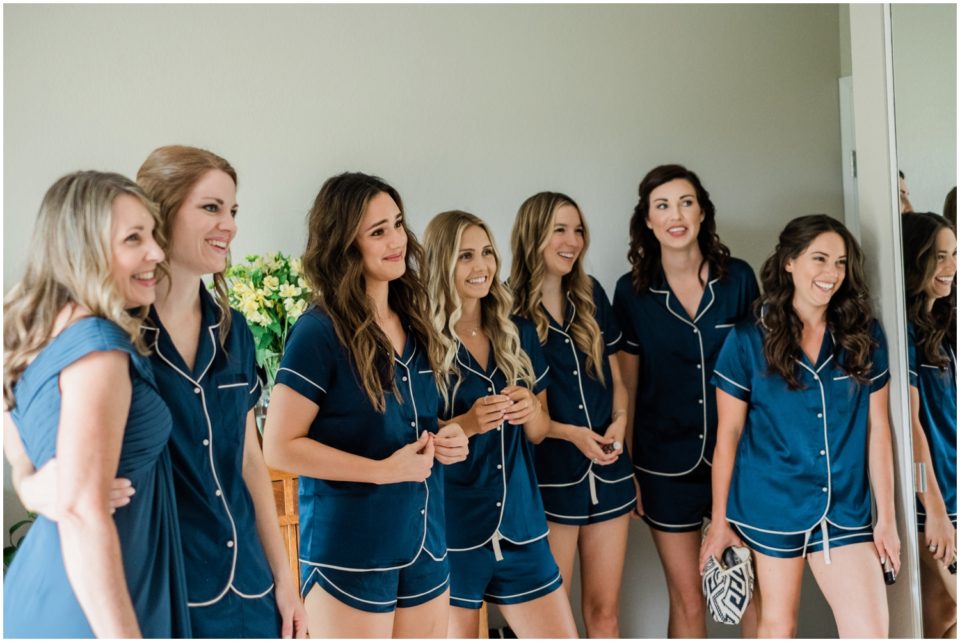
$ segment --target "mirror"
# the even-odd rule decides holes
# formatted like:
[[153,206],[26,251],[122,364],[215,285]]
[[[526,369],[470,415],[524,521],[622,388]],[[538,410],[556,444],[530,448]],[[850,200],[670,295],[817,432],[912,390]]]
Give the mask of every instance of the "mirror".
[[[895,126],[903,247],[907,319],[909,326],[909,376],[914,459],[918,464],[917,526],[924,637],[956,637],[956,578],[955,574],[957,437],[956,358],[956,242],[955,231],[956,155],[956,5],[891,4]],[[936,215],[953,216],[950,225]],[[953,575],[946,567],[952,562]],[[953,205],[949,212],[950,192]]]

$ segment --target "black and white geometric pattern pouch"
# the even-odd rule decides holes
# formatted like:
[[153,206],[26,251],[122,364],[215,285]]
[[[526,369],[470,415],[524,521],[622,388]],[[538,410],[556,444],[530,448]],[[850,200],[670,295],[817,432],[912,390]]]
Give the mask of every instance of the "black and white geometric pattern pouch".
[[749,548],[732,546],[724,550],[722,565],[712,556],[708,559],[702,578],[702,589],[706,599],[708,609],[715,622],[734,625],[739,623],[752,595],[754,584],[754,572]]

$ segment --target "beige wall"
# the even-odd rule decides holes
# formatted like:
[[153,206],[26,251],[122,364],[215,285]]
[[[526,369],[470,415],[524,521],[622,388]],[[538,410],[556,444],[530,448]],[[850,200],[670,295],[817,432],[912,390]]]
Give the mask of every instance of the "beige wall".
[[906,175],[914,210],[941,213],[946,193],[957,184],[957,112],[956,108],[957,86],[957,21],[956,5],[905,4],[892,6],[892,29],[897,153],[899,167]]
[[[352,168],[379,174],[400,189],[414,229],[420,232],[433,213],[454,207],[470,210],[490,221],[504,251],[514,213],[522,199],[542,189],[564,190],[580,202],[595,238],[587,266],[609,290],[626,267],[626,228],[640,177],[657,163],[681,162],[698,171],[717,204],[721,236],[737,254],[758,268],[786,219],[809,212],[842,212],[837,84],[840,65],[837,5],[287,6],[4,6],[4,291],[19,277],[35,212],[46,187],[65,172],[82,168],[110,169],[132,175],[151,148],[175,142],[208,147],[230,159],[240,173],[240,234],[233,247],[236,255],[277,249],[298,253],[303,247],[305,213],[324,177]],[[636,637],[666,635],[666,602],[662,574],[645,526],[633,525],[624,591],[623,634]],[[833,623],[816,606],[819,596],[807,589],[804,606],[819,615],[801,618],[800,635],[831,635]],[[13,501],[5,492],[5,519],[17,513]],[[734,634],[737,629],[716,627],[715,634]]]

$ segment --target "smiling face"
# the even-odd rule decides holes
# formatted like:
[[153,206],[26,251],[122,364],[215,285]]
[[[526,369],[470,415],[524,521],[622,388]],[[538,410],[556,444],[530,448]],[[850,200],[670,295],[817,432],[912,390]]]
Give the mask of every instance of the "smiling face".
[[553,227],[549,234],[546,246],[543,251],[544,266],[548,274],[562,278],[572,271],[585,245],[584,229],[578,209],[570,204],[564,204],[556,208],[554,215]]
[[931,277],[924,287],[924,291],[931,303],[936,299],[945,297],[950,295],[955,280],[957,268],[957,240],[953,231],[946,227],[939,229],[935,242],[934,255],[935,266]]
[[230,244],[236,234],[237,228],[235,218],[237,211],[236,186],[232,178],[222,170],[210,170],[196,182],[175,214],[170,230],[169,256],[171,268],[182,270],[198,275],[221,272],[226,269]]
[[156,267],[164,258],[164,254],[154,238],[155,219],[140,200],[128,194],[121,194],[112,203],[111,238],[111,257],[110,272],[118,291],[125,301],[125,306],[129,308],[150,305],[155,301]]
[[403,222],[403,216],[399,207],[390,195],[385,192],[380,192],[369,200],[360,222],[355,242],[362,256],[363,270],[367,282],[376,281],[389,282],[402,276],[406,269],[406,253],[407,237]]
[[788,259],[785,264],[785,270],[791,274],[794,287],[793,304],[795,308],[804,307],[810,309],[825,309],[833,296],[839,289],[846,275],[847,251],[843,238],[835,232],[824,232],[816,237],[796,258]]
[[685,179],[675,179],[657,187],[650,192],[649,207],[646,219],[646,225],[651,230],[663,249],[684,249],[697,242],[700,226],[705,216],[697,199],[696,191],[691,182]]
[[469,225],[463,232],[458,250],[454,272],[454,278],[456,290],[462,301],[485,298],[490,291],[494,279],[497,278],[498,268],[495,251],[487,233],[482,227],[475,225]]

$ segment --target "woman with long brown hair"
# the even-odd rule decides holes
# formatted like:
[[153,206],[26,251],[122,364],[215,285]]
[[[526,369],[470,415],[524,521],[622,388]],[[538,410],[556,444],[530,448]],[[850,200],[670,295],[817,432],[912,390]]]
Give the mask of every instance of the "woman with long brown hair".
[[[795,632],[805,558],[833,613],[841,637],[886,638],[889,626],[883,566],[899,571],[900,542],[895,528],[892,451],[889,416],[887,357],[883,333],[871,313],[860,246],[842,223],[825,215],[810,215],[791,220],[781,233],[775,251],[761,269],[762,296],[755,305],[755,317],[738,323],[726,339],[714,369],[718,414],[717,442],[713,460],[713,506],[711,526],[701,550],[701,568],[710,556],[720,559],[726,546],[744,543],[754,551],[760,601],[759,637],[791,637]],[[877,523],[872,522],[871,487],[876,500]]]
[[[706,637],[706,608],[699,575],[700,531],[711,510],[710,466],[717,432],[715,395],[709,382],[717,356],[730,329],[748,314],[758,291],[753,271],[747,263],[732,256],[717,234],[716,208],[697,174],[680,165],[661,165],[649,171],[639,184],[639,198],[630,222],[630,246],[628,258],[633,268],[617,282],[613,306],[624,334],[623,348],[618,354],[628,400],[627,442],[634,466],[637,485],[636,514],[647,522],[664,569],[670,603],[667,635],[674,637]],[[749,638],[755,618],[751,609],[744,616],[744,636]]]
[[957,427],[956,298],[957,245],[955,229],[946,218],[931,213],[913,213],[902,218],[904,271],[907,303],[910,393],[914,458],[926,465],[926,491],[918,492],[917,519],[921,537],[920,557],[924,634],[928,638],[956,638],[956,577],[948,571],[948,566],[956,560]]
[[451,637],[476,637],[482,602],[494,602],[519,638],[576,638],[576,630],[569,604],[561,588],[562,578],[547,543],[547,526],[533,466],[533,445],[542,441],[550,426],[545,395],[548,368],[533,325],[525,320],[510,316],[513,296],[499,278],[500,259],[489,227],[477,216],[457,210],[440,213],[429,222],[424,235],[427,253],[431,318],[444,346],[443,371],[449,374],[443,418],[461,425],[470,440],[470,458],[446,470],[446,512],[451,571]]
[[543,191],[525,200],[517,212],[512,235],[513,260],[509,282],[514,292],[514,312],[534,324],[552,374],[547,395],[551,425],[547,438],[536,446],[536,472],[547,519],[551,526],[548,539],[569,595],[575,555],[579,551],[583,619],[588,637],[619,638],[620,590],[630,514],[636,503],[632,467],[623,445],[627,421],[627,395],[614,354],[620,349],[622,335],[603,287],[585,272],[583,265],[589,242],[588,228],[579,207],[568,195]]
[[433,460],[446,464],[462,461],[467,456],[467,440],[459,426],[451,423],[438,430],[443,348],[428,315],[427,292],[419,273],[424,251],[406,225],[399,192],[379,178],[359,173],[344,173],[325,181],[308,216],[308,238],[302,266],[314,293],[313,305],[297,322],[289,335],[272,396],[264,434],[264,453],[271,466],[300,475],[300,546],[302,589],[312,637],[446,637],[449,612],[449,567],[445,532],[443,470]]

